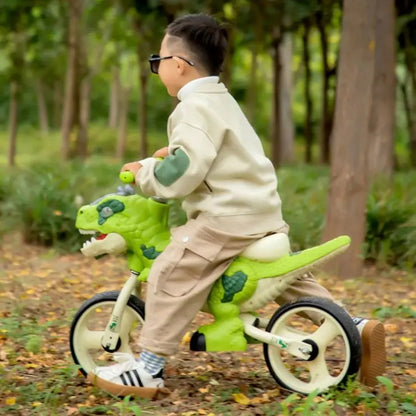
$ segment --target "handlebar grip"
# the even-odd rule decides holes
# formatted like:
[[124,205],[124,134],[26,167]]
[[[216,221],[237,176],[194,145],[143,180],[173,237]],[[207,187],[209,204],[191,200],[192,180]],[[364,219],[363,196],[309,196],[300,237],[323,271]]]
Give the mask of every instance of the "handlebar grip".
[[128,171],[122,171],[124,172],[120,172],[119,177],[122,182],[128,184],[134,183],[135,181],[134,175],[132,172]]

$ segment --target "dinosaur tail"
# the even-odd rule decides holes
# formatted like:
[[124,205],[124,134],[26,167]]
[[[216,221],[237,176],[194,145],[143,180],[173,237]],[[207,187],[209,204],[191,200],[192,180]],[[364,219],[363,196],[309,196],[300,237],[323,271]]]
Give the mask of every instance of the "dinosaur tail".
[[315,247],[298,252],[288,254],[271,263],[250,262],[252,273],[256,275],[258,279],[257,287],[254,294],[248,299],[240,305],[240,312],[249,312],[260,308],[272,301],[286,289],[295,280],[305,273],[335,256],[346,250],[351,242],[350,237],[346,236],[341,236]]
[[260,278],[275,277],[282,276],[295,271],[301,273],[313,268],[325,262],[344,251],[348,248],[351,240],[349,236],[340,236],[320,245],[297,252],[291,253],[284,256],[273,262],[267,263],[259,263],[257,273]]

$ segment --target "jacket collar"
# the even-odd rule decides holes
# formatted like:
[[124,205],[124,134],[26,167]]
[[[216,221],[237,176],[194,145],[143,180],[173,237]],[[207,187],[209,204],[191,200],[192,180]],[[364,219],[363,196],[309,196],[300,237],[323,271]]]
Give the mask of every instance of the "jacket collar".
[[224,85],[221,83],[219,83],[219,76],[209,76],[195,79],[191,81],[182,87],[177,94],[177,98],[182,101],[187,97],[194,92],[222,92],[226,90]]

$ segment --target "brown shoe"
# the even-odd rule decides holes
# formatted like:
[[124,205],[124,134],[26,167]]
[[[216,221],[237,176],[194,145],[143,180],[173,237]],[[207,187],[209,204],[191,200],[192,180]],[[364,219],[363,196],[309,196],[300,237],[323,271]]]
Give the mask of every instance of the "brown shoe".
[[378,382],[376,377],[381,375],[385,372],[386,363],[385,332],[383,324],[376,320],[367,320],[364,324],[361,334],[362,346],[362,357],[360,375],[360,381],[367,386],[374,387]]

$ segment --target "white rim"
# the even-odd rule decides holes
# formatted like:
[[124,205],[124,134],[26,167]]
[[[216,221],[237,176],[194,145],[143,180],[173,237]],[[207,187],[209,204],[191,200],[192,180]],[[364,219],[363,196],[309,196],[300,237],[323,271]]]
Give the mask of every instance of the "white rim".
[[[78,361],[83,370],[88,373],[92,371],[97,365],[94,358],[94,352],[104,352],[101,344],[101,340],[104,333],[104,327],[100,330],[92,330],[88,327],[88,323],[91,318],[91,315],[96,314],[96,310],[100,308],[113,307],[115,301],[107,300],[103,300],[92,305],[86,310],[78,320],[73,332],[72,341],[73,348]],[[122,344],[119,352],[125,352],[133,354],[129,344],[130,331],[135,327],[137,322],[143,323],[143,321],[138,313],[133,309],[127,305],[123,315],[121,331],[120,330]]]
[[[316,307],[299,306],[288,311],[281,316],[274,324],[272,328],[271,333],[300,341],[307,339],[313,340],[318,346],[319,352],[316,358],[312,361],[302,361],[302,366],[309,371],[309,381],[305,381],[299,378],[290,371],[293,367],[288,368],[280,349],[271,345],[268,346],[269,361],[277,376],[286,386],[295,391],[307,394],[317,390],[320,392],[325,390],[330,386],[339,384],[344,378],[348,369],[351,358],[351,349],[345,331],[336,319],[330,314]],[[300,312],[304,313],[307,312],[319,313],[324,319],[323,323],[313,332],[302,332],[286,325],[293,315],[297,315]],[[342,337],[344,351],[343,361],[344,361],[342,370],[335,376],[330,374],[325,357],[328,346],[338,337]]]

